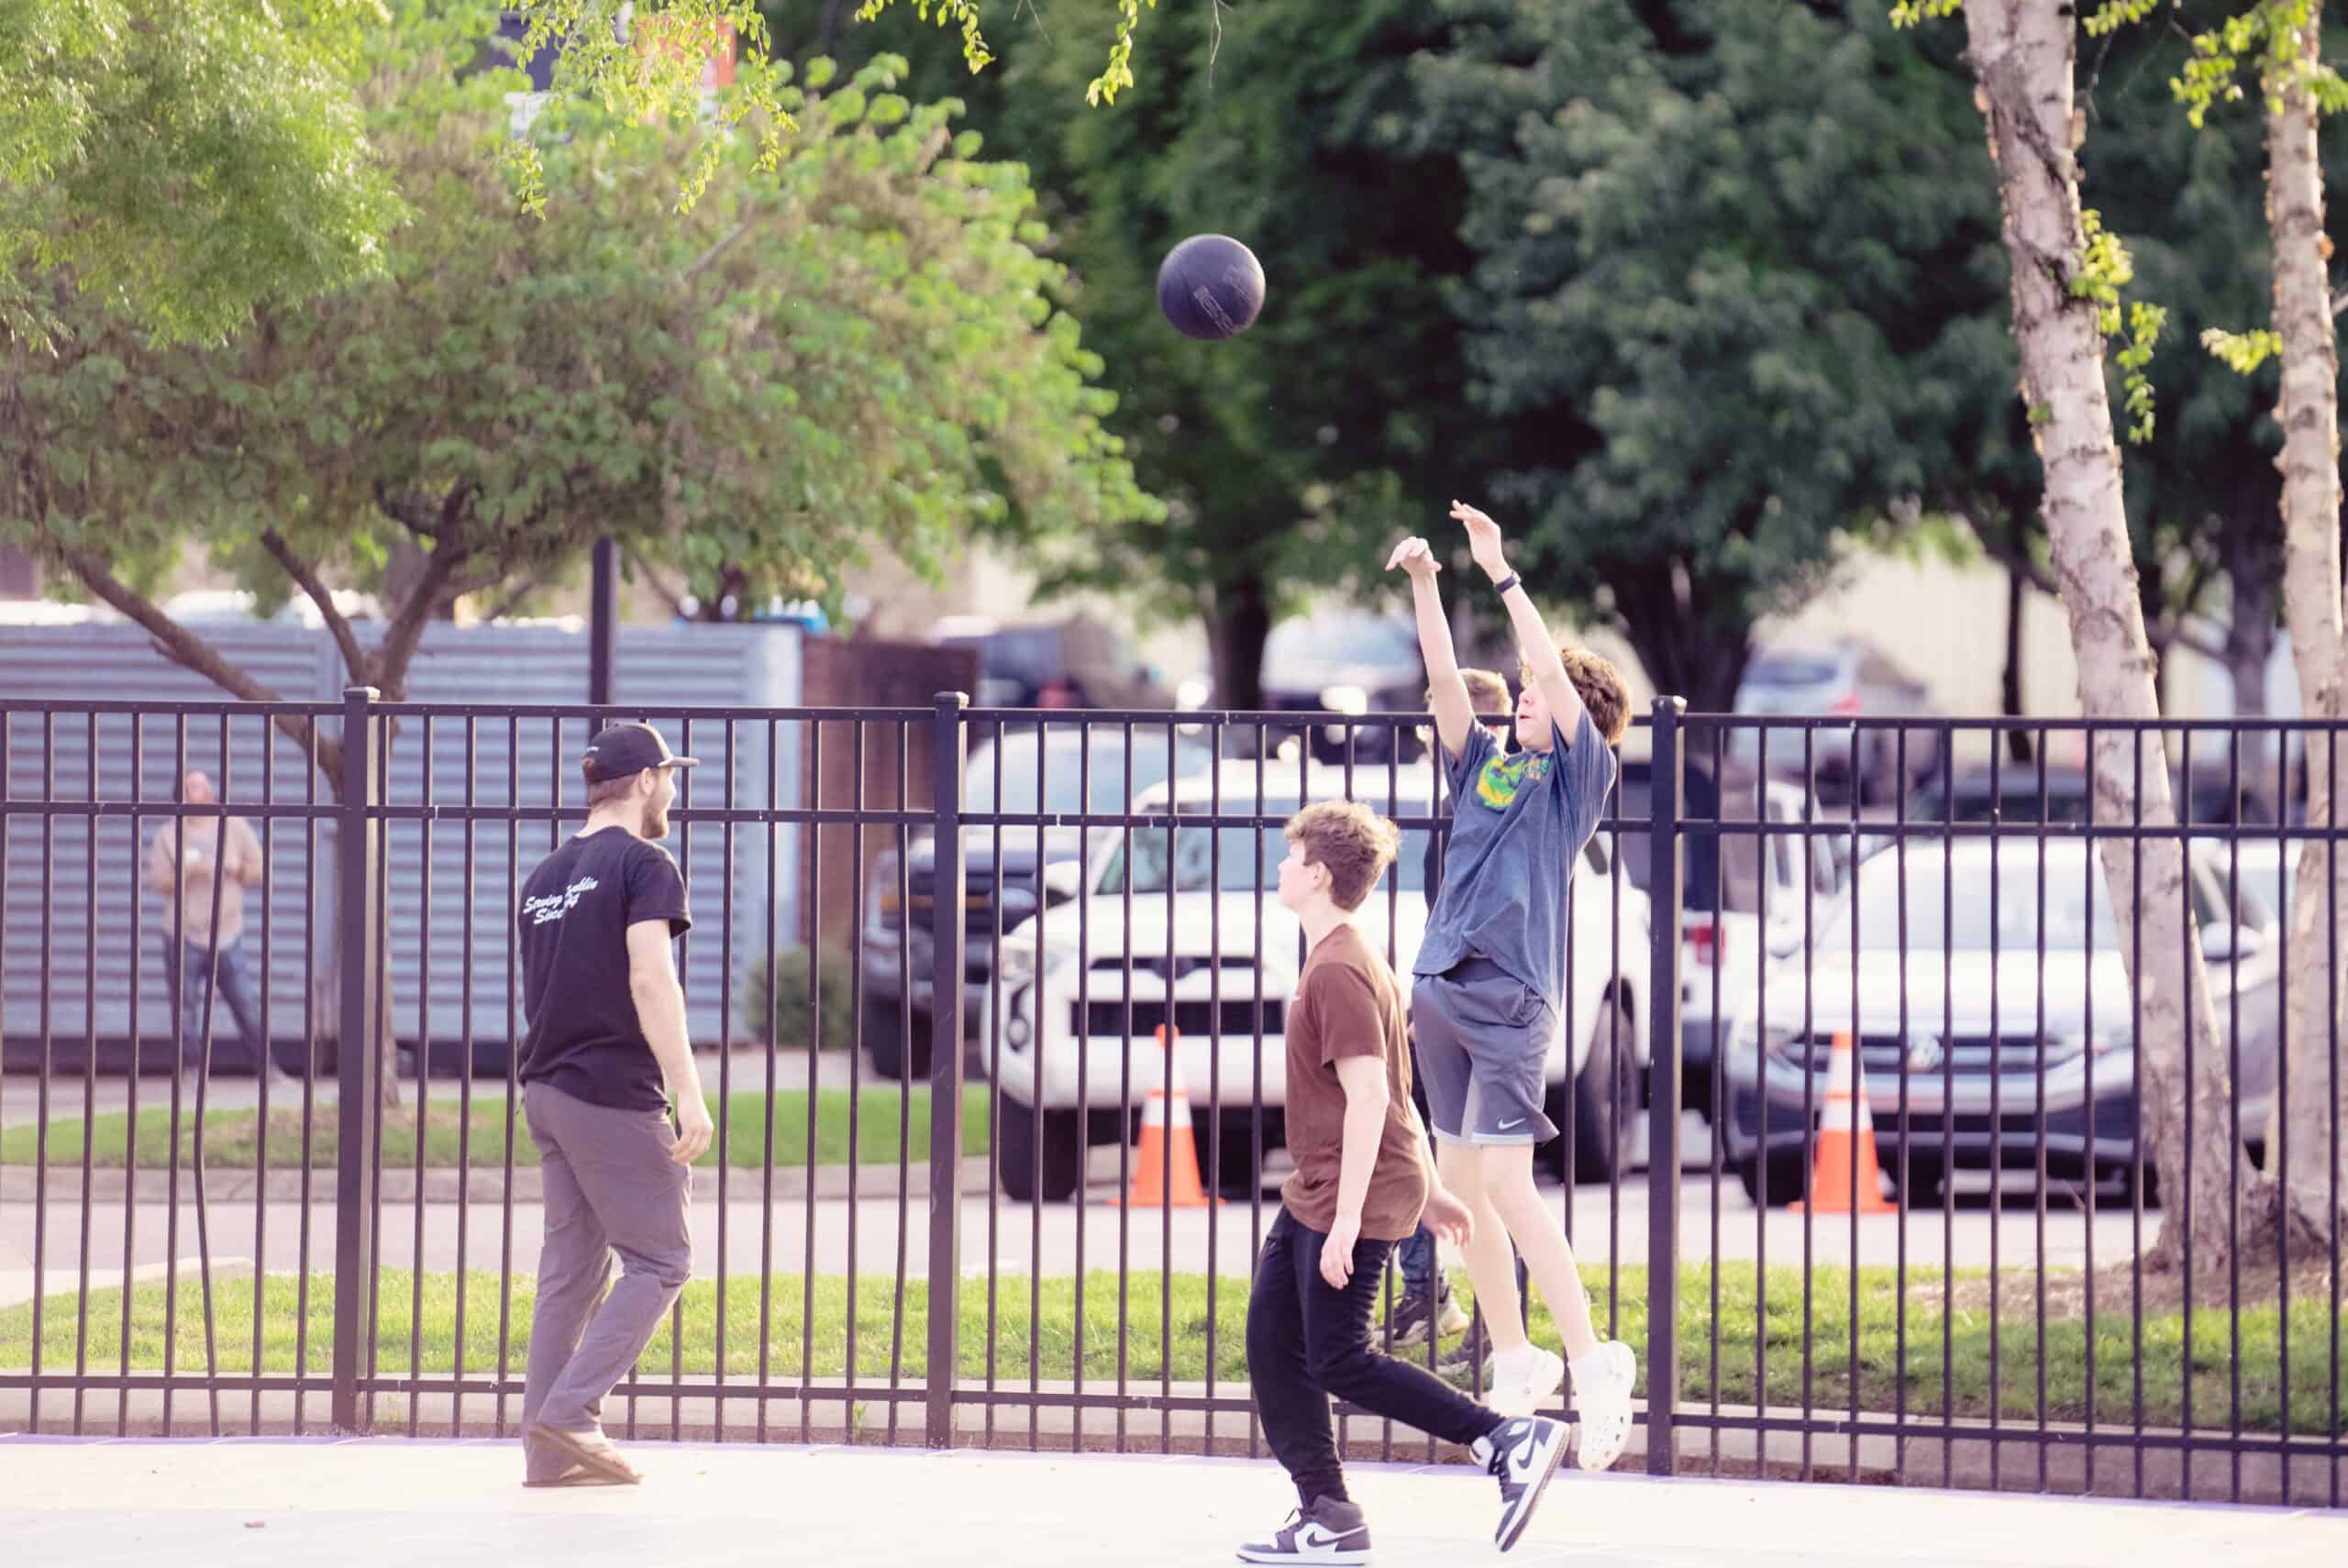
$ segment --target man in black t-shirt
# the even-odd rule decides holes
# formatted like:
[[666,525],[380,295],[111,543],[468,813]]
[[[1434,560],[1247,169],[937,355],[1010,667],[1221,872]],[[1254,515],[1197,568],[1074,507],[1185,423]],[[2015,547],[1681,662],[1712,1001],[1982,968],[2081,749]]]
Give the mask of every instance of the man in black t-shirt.
[[[689,1166],[707,1150],[714,1131],[692,1057],[672,944],[690,925],[683,878],[674,859],[660,845],[675,793],[672,771],[697,759],[674,756],[652,726],[630,723],[598,733],[581,761],[590,813],[581,832],[544,860],[525,882],[517,915],[526,1027],[518,1067],[527,1122],[542,1160],[544,1232],[522,1413],[527,1486],[634,1483],[641,1478],[602,1431],[601,1403],[641,1353],[690,1276]],[[622,1260],[621,1279],[610,1286],[612,1254]]]

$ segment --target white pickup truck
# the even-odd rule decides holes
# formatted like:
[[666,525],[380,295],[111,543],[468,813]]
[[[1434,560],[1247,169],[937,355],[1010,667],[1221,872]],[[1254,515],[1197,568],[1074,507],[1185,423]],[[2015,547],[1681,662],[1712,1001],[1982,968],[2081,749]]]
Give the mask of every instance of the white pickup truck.
[[[1247,760],[1143,791],[1133,810],[1147,825],[1089,828],[1085,892],[1009,932],[998,955],[1004,994],[1000,1038],[982,1041],[991,1072],[1003,1090],[996,1164],[1004,1190],[1014,1198],[1066,1199],[1077,1189],[1089,1145],[1127,1137],[1133,1112],[1169,1079],[1186,1091],[1196,1124],[1202,1178],[1235,1190],[1259,1179],[1256,1124],[1260,1107],[1263,1148],[1281,1143],[1285,1084],[1284,1020],[1302,962],[1300,923],[1277,901],[1277,867],[1287,852],[1281,824],[1304,802],[1350,794],[1403,824],[1401,853],[1358,917],[1363,929],[1406,977],[1428,915],[1423,870],[1432,814],[1427,769],[1357,768],[1348,781],[1340,767]],[[1593,845],[1574,879],[1569,920],[1570,992],[1549,1060],[1550,1113],[1562,1128],[1572,1117],[1578,1176],[1600,1180],[1626,1168],[1634,1151],[1645,1046],[1648,902]],[[1171,1023],[1171,1063],[1158,1043],[1159,1027]]]

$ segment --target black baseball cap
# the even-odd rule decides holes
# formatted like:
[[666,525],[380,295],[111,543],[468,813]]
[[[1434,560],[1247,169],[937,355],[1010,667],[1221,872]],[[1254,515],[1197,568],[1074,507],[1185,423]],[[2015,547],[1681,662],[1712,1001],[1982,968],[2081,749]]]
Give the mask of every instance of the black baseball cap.
[[582,761],[593,782],[605,782],[627,777],[648,768],[693,767],[699,758],[673,755],[658,731],[648,723],[629,723],[611,725],[597,734],[590,743]]

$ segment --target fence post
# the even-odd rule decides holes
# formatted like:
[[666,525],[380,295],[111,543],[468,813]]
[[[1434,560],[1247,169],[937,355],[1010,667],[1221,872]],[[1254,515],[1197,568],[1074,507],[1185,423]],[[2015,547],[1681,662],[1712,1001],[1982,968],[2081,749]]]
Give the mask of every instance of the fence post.
[[1649,827],[1651,925],[1651,966],[1648,1016],[1650,1032],[1649,1245],[1647,1380],[1647,1468],[1650,1474],[1669,1475],[1676,1468],[1675,1413],[1678,1364],[1677,1332],[1682,1045],[1680,999],[1684,857],[1680,824],[1684,779],[1680,724],[1686,704],[1677,697],[1657,697],[1653,707]]
[[332,1427],[342,1432],[365,1432],[371,1420],[371,1397],[361,1397],[360,1380],[371,1364],[374,1332],[371,1273],[375,1214],[373,1138],[378,1132],[379,1065],[375,1026],[376,953],[372,874],[381,862],[373,842],[381,828],[375,817],[374,688],[345,687],[340,746],[340,793],[337,848],[338,1033],[338,1155],[331,1411]]
[[937,694],[932,751],[934,843],[932,1058],[929,1168],[930,1236],[925,1442],[931,1448],[951,1448],[953,1440],[953,1397],[958,1374],[959,1186],[962,1138],[964,986],[967,879],[961,821],[967,741],[964,693]]

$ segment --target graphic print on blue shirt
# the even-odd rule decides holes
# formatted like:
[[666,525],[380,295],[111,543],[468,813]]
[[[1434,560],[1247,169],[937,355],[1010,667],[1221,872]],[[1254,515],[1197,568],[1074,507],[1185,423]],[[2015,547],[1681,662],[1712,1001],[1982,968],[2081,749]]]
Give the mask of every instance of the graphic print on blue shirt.
[[1505,756],[1496,755],[1487,761],[1477,778],[1477,796],[1486,805],[1497,811],[1505,811],[1527,785],[1536,785],[1546,777],[1550,763],[1550,755],[1521,752]]
[[1471,725],[1457,758],[1446,758],[1454,812],[1442,883],[1412,970],[1420,977],[1439,975],[1471,955],[1484,956],[1561,1011],[1565,982],[1564,944],[1570,878],[1581,851],[1593,834],[1617,775],[1617,763],[1584,710],[1570,738],[1553,727],[1554,750],[1505,755],[1483,728]]

